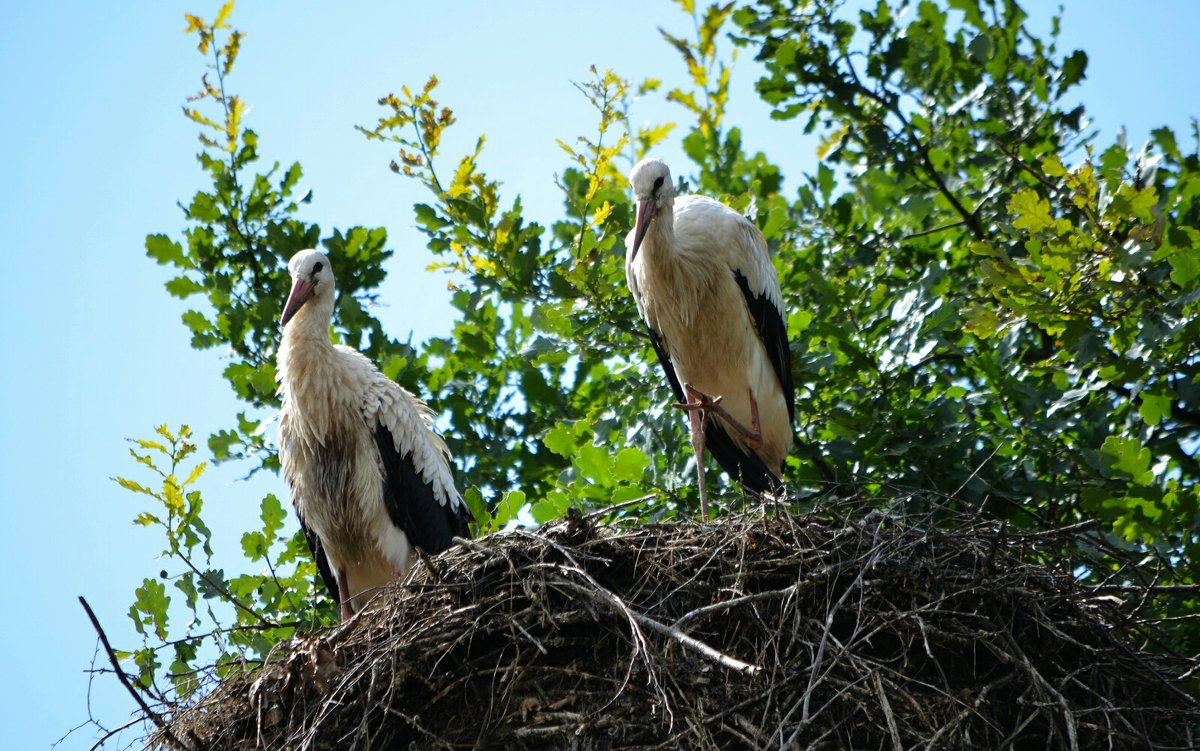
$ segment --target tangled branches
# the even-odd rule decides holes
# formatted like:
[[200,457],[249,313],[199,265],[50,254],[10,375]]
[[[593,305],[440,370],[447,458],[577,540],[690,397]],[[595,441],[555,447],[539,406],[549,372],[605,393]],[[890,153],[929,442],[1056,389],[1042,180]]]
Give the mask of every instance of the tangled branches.
[[1019,534],[987,521],[934,530],[877,512],[855,523],[827,513],[802,517],[782,512],[768,518],[742,514],[711,524],[678,523],[631,527],[596,527],[578,515],[547,530],[509,532],[459,546],[380,594],[375,607],[336,630],[283,644],[263,670],[228,679],[197,704],[176,710],[170,725],[176,737],[198,747],[231,749],[518,748],[876,749],[943,748],[1190,748],[1200,742],[1200,707],[1185,690],[1190,661],[1140,651],[1146,628],[1130,620],[1120,600],[1079,584],[1069,571],[1045,565],[1079,530]]

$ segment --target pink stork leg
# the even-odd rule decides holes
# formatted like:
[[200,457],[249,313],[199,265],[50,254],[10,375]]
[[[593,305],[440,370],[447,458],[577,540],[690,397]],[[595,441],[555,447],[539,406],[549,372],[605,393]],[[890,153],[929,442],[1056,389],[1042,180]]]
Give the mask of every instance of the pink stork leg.
[[707,415],[703,410],[690,403],[686,405],[674,405],[687,409],[688,415],[691,441],[695,456],[701,509],[702,521],[708,522],[706,480],[706,476],[704,459],[705,445],[705,423]]
[[341,619],[343,622],[349,620],[354,614],[350,596],[347,577],[344,569],[339,569],[337,573],[337,580],[339,592]]
[[702,520],[708,522],[707,507],[706,476],[704,469],[705,424],[710,414],[718,414],[723,422],[739,434],[750,449],[755,450],[761,447],[763,443],[759,418],[758,406],[752,390],[748,391],[751,411],[751,426],[749,430],[721,406],[722,396],[711,396],[696,389],[686,382],[683,386],[688,401],[672,405],[688,412],[691,441],[696,457]]
[[762,447],[762,436],[759,418],[759,413],[757,401],[753,394],[753,390],[748,388],[748,395],[751,408],[752,418],[752,423],[751,428],[755,441],[754,449]]

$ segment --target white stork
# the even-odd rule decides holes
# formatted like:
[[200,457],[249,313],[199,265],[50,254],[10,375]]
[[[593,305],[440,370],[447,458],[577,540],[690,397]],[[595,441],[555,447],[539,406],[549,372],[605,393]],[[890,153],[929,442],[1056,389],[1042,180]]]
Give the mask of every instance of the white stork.
[[725,470],[748,489],[759,493],[775,491],[779,486],[784,460],[793,443],[794,391],[781,289],[762,234],[752,222],[714,199],[697,195],[676,196],[669,167],[658,159],[646,159],[635,165],[629,176],[637,204],[635,227],[626,238],[627,282],[650,332],[651,341],[681,409],[687,410],[692,444],[695,451],[702,517],[708,519],[704,453],[706,446]]
[[448,448],[431,427],[435,415],[422,401],[383,375],[366,357],[351,348],[330,343],[329,328],[335,302],[335,279],[327,256],[315,250],[302,250],[288,263],[293,284],[281,317],[283,332],[277,360],[277,377],[282,403],[279,433],[281,465],[290,485],[297,513],[326,586],[339,603],[343,621],[362,609],[375,589],[407,572],[414,544],[432,555],[449,547],[454,536],[467,536],[470,513],[454,485]]

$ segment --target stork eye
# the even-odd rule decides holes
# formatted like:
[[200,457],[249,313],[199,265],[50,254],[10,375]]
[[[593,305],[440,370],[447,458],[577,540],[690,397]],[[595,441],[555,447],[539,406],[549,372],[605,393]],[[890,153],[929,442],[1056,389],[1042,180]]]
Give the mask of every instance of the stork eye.
[[664,182],[664,177],[659,175],[656,179],[653,185],[653,190],[656,192],[660,190]]
[[314,273],[318,273],[322,271],[323,269],[323,263],[321,262],[317,262],[314,266]]

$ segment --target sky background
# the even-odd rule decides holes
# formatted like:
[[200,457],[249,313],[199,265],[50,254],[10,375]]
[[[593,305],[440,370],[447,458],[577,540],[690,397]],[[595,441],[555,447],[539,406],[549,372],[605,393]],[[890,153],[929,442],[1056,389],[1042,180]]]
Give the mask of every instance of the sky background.
[[[126,612],[141,578],[158,570],[159,535],[130,524],[144,504],[109,479],[117,473],[142,480],[124,439],[149,436],[156,424],[189,424],[202,439],[230,422],[239,407],[220,374],[225,364],[218,351],[193,351],[179,316],[187,307],[162,289],[169,274],[144,256],[144,235],[161,231],[178,238],[184,222],[178,205],[206,184],[195,160],[197,127],[180,115],[180,104],[196,90],[204,61],[183,31],[185,11],[211,19],[220,3],[128,0],[120,3],[10,2],[0,29],[0,142],[5,149],[0,186],[0,224],[8,234],[0,282],[0,322],[7,337],[0,375],[0,560],[14,602],[0,623],[0,720],[7,749],[45,749],[91,715],[113,727],[127,720],[134,705],[111,675],[87,680],[98,641],[75,597],[86,595],[118,648],[138,645]],[[378,313],[392,334],[420,341],[448,332],[452,321],[443,277],[422,271],[431,259],[413,225],[411,205],[424,198],[418,185],[389,173],[390,147],[366,141],[352,126],[375,122],[378,97],[406,84],[416,89],[434,72],[442,81],[436,97],[458,115],[442,152],[453,160],[486,132],[482,169],[501,180],[506,203],[520,193],[530,219],[555,218],[562,204],[553,178],[567,163],[555,141],[595,133],[595,113],[571,83],[589,79],[588,66],[610,67],[627,79],[662,78],[666,89],[685,83],[683,65],[655,28],[687,34],[692,23],[666,0],[614,0],[601,4],[550,2],[342,3],[335,14],[318,2],[254,3],[243,0],[232,22],[248,36],[228,87],[253,105],[245,123],[258,132],[264,163],[301,161],[314,198],[301,217],[331,228],[386,226],[394,250]],[[1087,79],[1076,91],[1107,143],[1123,125],[1136,145],[1157,125],[1169,125],[1190,148],[1190,116],[1200,113],[1198,93],[1200,4],[1182,0],[1135,4],[1117,0],[1066,0],[1061,50],[1084,49],[1090,57]],[[758,67],[743,53],[735,70],[728,123],[742,127],[748,149],[766,151],[784,170],[790,192],[815,164],[814,143],[800,135],[798,124],[772,122],[752,89]],[[287,498],[283,480],[269,475],[240,483],[244,466],[211,467],[201,484],[220,562],[237,563],[240,533],[257,520],[258,500],[267,491]],[[654,95],[633,110],[634,122],[683,121],[684,111]],[[89,749],[98,737],[95,727],[83,727],[57,747]],[[682,168],[679,130],[658,154]],[[1052,3],[1032,0],[1039,35],[1045,32]]]

